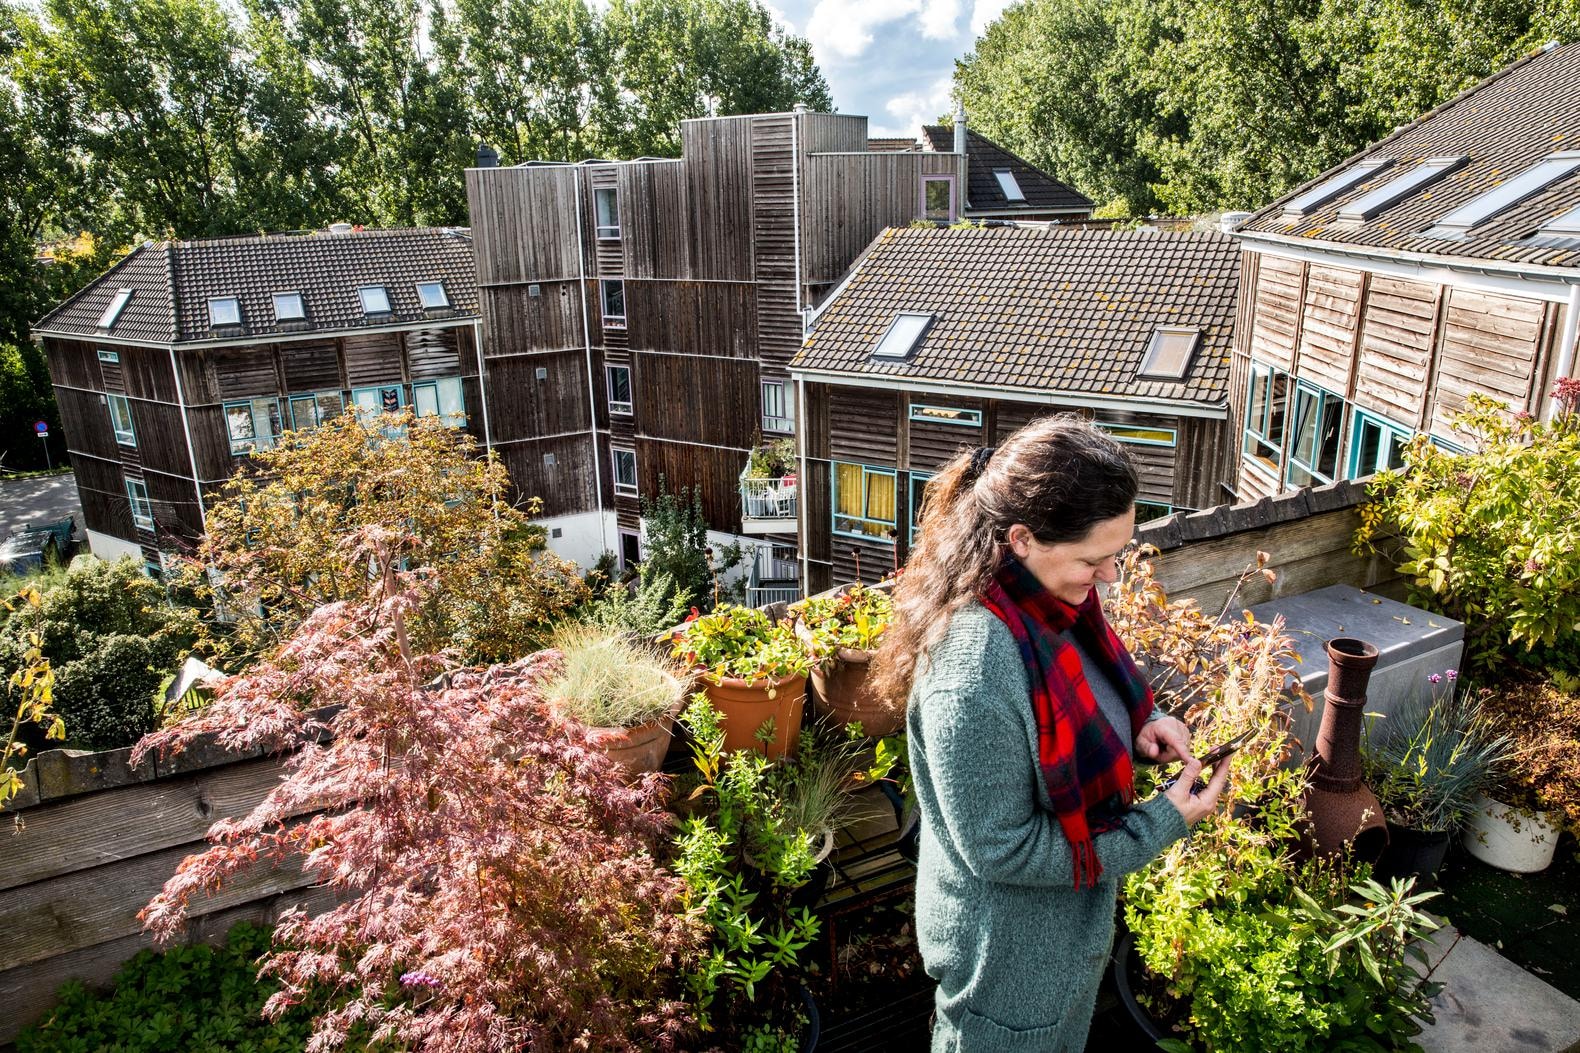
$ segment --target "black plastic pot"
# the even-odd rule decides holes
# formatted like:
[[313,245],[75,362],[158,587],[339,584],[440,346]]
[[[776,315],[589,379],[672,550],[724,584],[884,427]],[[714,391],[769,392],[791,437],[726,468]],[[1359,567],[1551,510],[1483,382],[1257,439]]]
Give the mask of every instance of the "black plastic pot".
[[801,1053],[813,1053],[819,1042],[821,1035],[821,1020],[817,1005],[810,990],[805,985],[801,985],[799,989],[801,997],[808,1016],[808,1022],[801,1045]]
[[1142,966],[1134,947],[1134,935],[1126,929],[1120,928],[1111,960],[1111,975],[1118,998],[1138,1033],[1138,1037],[1151,1044],[1140,1045],[1136,1048],[1155,1049],[1158,1042],[1168,1036],[1164,1028],[1137,1000],[1132,978],[1140,973]]
[[1389,841],[1374,869],[1375,875],[1380,879],[1416,877],[1418,887],[1428,887],[1436,883],[1436,877],[1444,862],[1452,837],[1450,831],[1429,831],[1400,826],[1391,821],[1387,823]]
[[907,812],[903,798],[898,789],[888,781],[879,781],[878,785],[880,790],[889,801],[894,812],[897,824],[896,849],[903,858],[914,864],[918,860],[920,831],[920,816],[918,808]]

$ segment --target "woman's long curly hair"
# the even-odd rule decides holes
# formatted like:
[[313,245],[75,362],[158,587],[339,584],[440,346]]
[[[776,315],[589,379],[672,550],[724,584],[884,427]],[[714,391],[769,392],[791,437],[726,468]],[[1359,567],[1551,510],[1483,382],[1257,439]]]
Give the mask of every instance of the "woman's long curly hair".
[[1096,524],[1130,512],[1139,489],[1135,469],[1125,449],[1103,430],[1075,415],[1061,414],[1037,420],[1013,434],[987,458],[984,451],[965,451],[955,457],[930,481],[922,512],[923,530],[894,591],[894,615],[872,669],[875,691],[892,706],[905,706],[922,659],[943,636],[953,613],[979,594],[1000,565],[1009,528],[1021,522],[1043,543],[1066,543],[1083,539]]

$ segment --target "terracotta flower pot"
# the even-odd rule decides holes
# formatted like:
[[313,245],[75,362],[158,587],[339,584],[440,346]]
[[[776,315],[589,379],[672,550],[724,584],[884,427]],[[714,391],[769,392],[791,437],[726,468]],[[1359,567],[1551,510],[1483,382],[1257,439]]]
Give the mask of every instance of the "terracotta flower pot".
[[672,739],[674,721],[685,704],[682,697],[668,711],[651,721],[630,727],[588,729],[591,743],[603,751],[634,776],[659,771]]
[[[799,738],[806,687],[806,676],[796,675],[782,678],[761,680],[750,683],[738,678],[726,678],[717,683],[709,676],[698,677],[698,685],[721,715],[725,734],[724,749],[726,753],[749,748],[763,750],[769,759],[776,759],[795,749]],[[774,739],[765,745],[754,738],[760,727],[770,719],[774,720]]]
[[874,652],[840,647],[832,664],[815,666],[811,675],[816,710],[842,725],[860,721],[865,736],[880,738],[896,733],[904,727],[906,714],[904,706],[891,706],[885,701],[875,696],[870,686],[869,669]]

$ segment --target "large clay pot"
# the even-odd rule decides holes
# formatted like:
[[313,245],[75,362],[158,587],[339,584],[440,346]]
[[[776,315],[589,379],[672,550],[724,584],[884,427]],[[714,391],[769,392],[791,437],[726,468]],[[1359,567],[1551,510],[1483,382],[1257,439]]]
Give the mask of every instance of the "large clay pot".
[[632,776],[658,771],[668,750],[673,734],[673,724],[684,704],[682,697],[671,709],[654,720],[628,728],[592,728],[588,730],[591,743],[609,755],[612,760],[626,768]]
[[[869,686],[869,668],[874,652],[840,647],[832,660],[815,665],[811,674],[815,711],[841,726],[860,721],[864,735],[873,738],[882,738],[896,733],[904,727],[906,715],[904,706],[893,707],[875,697]],[[810,647],[811,635],[804,625],[797,623],[797,636]]]
[[1474,805],[1463,836],[1464,848],[1475,858],[1494,867],[1518,873],[1534,873],[1545,869],[1552,863],[1560,831],[1547,815],[1523,810],[1482,795]]
[[[805,676],[797,675],[778,679],[760,680],[750,683],[737,678],[727,678],[717,683],[709,676],[699,678],[698,685],[721,715],[725,734],[724,749],[726,753],[749,748],[762,749],[769,759],[776,759],[795,749],[799,739],[807,680]],[[771,718],[774,722],[774,739],[765,745],[754,738],[760,727]]]

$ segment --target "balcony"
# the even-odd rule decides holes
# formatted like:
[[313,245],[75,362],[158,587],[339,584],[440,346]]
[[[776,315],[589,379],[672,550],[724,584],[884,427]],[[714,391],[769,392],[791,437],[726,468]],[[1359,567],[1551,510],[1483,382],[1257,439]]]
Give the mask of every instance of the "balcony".
[[802,598],[800,583],[800,567],[795,550],[782,546],[773,545],[758,548],[748,571],[747,592],[747,607],[759,607],[779,602],[790,603]]
[[739,476],[743,534],[795,534],[797,530],[797,482],[793,461],[781,461],[764,451],[755,451]]

